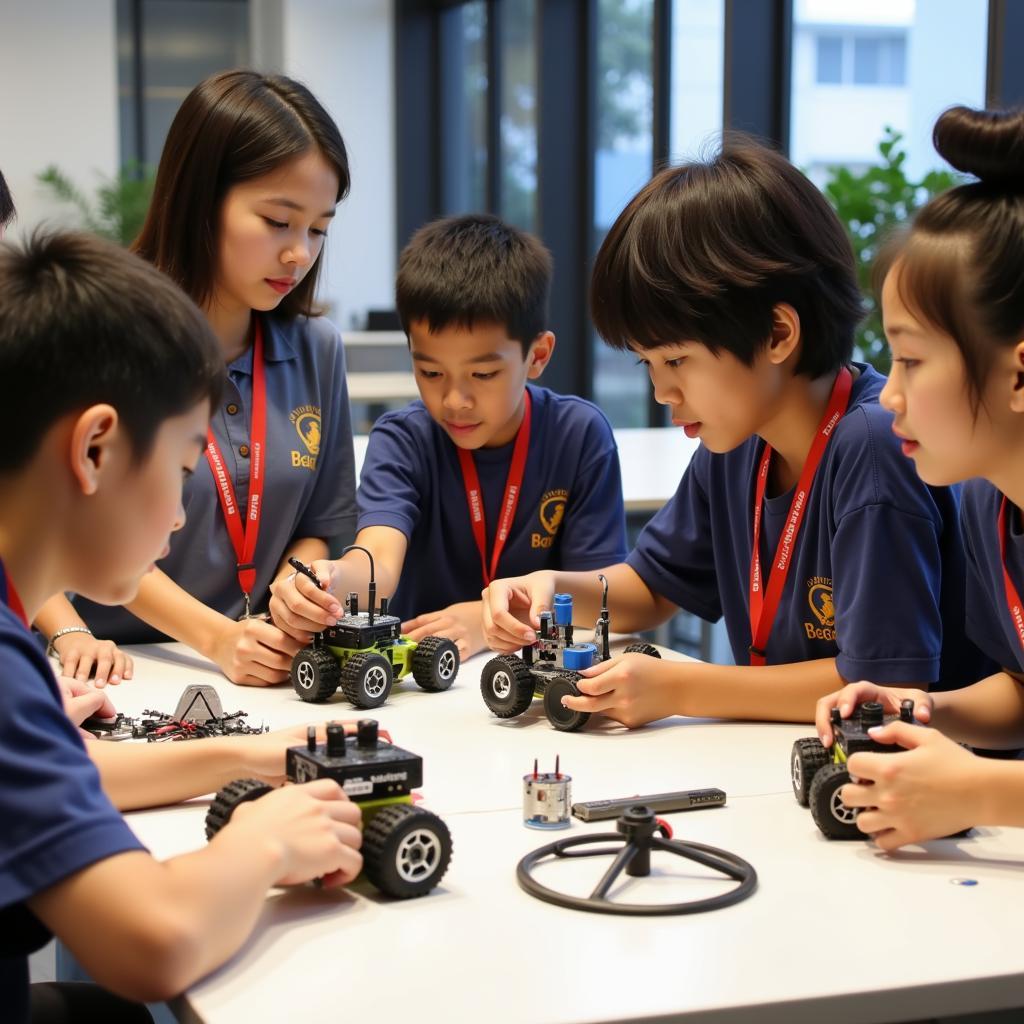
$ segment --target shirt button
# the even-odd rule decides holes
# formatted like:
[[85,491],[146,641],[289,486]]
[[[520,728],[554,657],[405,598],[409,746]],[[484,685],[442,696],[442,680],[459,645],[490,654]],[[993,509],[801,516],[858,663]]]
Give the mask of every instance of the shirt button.
[[237,404],[231,403],[227,405],[226,410],[228,414],[233,416],[237,414],[239,410]]
[[240,456],[244,457],[248,457],[249,453],[249,445],[242,444],[239,448],[239,452]]

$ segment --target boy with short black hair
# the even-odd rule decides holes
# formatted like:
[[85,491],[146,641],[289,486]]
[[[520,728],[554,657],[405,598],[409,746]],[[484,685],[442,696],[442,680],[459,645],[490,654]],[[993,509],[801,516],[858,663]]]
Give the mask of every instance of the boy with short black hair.
[[[167,547],[169,535],[183,524],[182,483],[204,450],[210,408],[218,399],[224,374],[219,348],[200,312],[167,278],[138,258],[94,237],[38,234],[21,248],[0,245],[0,531],[0,668],[6,709],[0,720],[0,901],[4,950],[0,963],[0,1005],[14,1022],[30,1019],[27,955],[56,934],[98,983],[132,1000],[161,1000],[176,994],[225,961],[245,941],[271,885],[303,882],[326,874],[332,884],[352,879],[361,865],[358,810],[333,781],[286,788],[251,803],[203,850],[158,864],[143,848],[106,796],[79,733],[64,712],[53,674],[27,623],[51,594],[70,589],[111,604],[132,600],[141,577]],[[73,1003],[82,990],[71,987],[61,994],[71,1019],[116,1019],[117,1008]],[[113,892],[136,893],[138,900],[110,899]]]
[[[619,559],[625,554],[624,513],[617,451],[609,423],[593,404],[531,385],[551,359],[556,338],[546,327],[552,260],[538,240],[488,214],[439,220],[418,230],[401,255],[397,283],[397,307],[407,334],[421,400],[380,418],[372,431],[361,475],[357,543],[370,549],[376,561],[377,593],[393,595],[391,607],[412,640],[435,634],[455,640],[464,657],[482,648],[480,592],[495,576],[549,567],[586,572]],[[323,628],[342,612],[338,598],[350,591],[366,594],[367,559],[356,551],[338,560],[313,563],[324,590],[301,575],[276,582],[270,611],[276,624],[300,639]]]
[[[877,402],[885,378],[868,365],[852,361],[854,330],[862,312],[850,246],[841,223],[818,189],[780,154],[749,141],[730,139],[711,161],[663,170],[630,202],[608,234],[595,261],[591,299],[594,322],[610,346],[634,351],[648,368],[658,402],[671,408],[673,423],[702,441],[673,498],[648,524],[625,562],[606,569],[612,620],[620,630],[649,629],[682,608],[712,622],[724,616],[736,665],[679,664],[626,655],[589,670],[567,708],[606,714],[632,726],[673,714],[800,721],[812,718],[816,700],[844,678],[948,688],[979,677],[985,662],[962,635],[964,564],[955,490],[923,485],[901,454],[890,416]],[[532,640],[539,610],[550,607],[555,589],[573,591],[582,621],[596,613],[600,592],[591,575],[545,572],[493,583],[483,597],[490,646],[508,652]]]

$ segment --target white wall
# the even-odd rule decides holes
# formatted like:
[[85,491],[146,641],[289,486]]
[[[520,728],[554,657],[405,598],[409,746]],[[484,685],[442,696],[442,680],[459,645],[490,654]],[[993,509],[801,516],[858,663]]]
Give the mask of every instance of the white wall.
[[331,317],[344,330],[362,321],[368,308],[394,308],[396,225],[396,171],[393,16],[391,0],[281,0],[282,16],[281,71],[304,82],[332,114],[340,128],[348,150],[352,181],[351,196],[343,203],[329,236],[327,261],[321,275],[323,299],[332,305]]
[[21,234],[44,220],[62,224],[75,223],[67,209],[51,202],[35,178],[50,163],[57,164],[90,197],[103,176],[113,176],[119,164],[119,135],[114,0],[32,0],[0,0],[0,167],[11,190],[19,213],[12,234]]

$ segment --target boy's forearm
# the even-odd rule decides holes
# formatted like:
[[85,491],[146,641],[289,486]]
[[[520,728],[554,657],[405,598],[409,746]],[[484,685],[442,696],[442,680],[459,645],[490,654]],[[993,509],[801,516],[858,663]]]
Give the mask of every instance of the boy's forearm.
[[800,663],[763,666],[735,666],[703,664],[684,664],[680,666],[680,683],[677,706],[673,713],[687,716],[786,722],[813,722],[817,700],[843,686],[844,681],[837,671],[835,659],[818,659]]
[[975,825],[982,826],[1024,827],[1024,764],[1018,761],[1008,761],[979,758],[983,784],[977,788],[978,812]]
[[555,590],[573,595],[573,617],[576,624],[582,627],[597,619],[601,606],[603,587],[597,575],[604,575],[608,582],[608,601],[610,624],[613,632],[628,633],[651,629],[665,621],[679,608],[652,592],[635,571],[624,562],[603,569],[582,571],[555,571]]
[[126,608],[149,625],[209,657],[217,635],[223,627],[226,617],[205,605],[186,591],[157,568],[145,575],[140,584],[137,596]]
[[[382,597],[392,597],[397,589],[401,576],[407,548],[407,541],[403,534],[392,527],[366,527],[358,533],[355,539],[356,544],[367,549],[373,558],[377,605]],[[341,571],[341,577],[335,586],[335,596],[343,605],[350,591],[359,595],[360,608],[366,610],[368,603],[368,587],[370,576],[370,562],[364,551],[350,551],[335,562]]]
[[1024,746],[1024,687],[1012,674],[1002,671],[962,689],[935,694],[932,724],[954,740],[983,748],[1008,748]]
[[212,792],[229,782],[246,774],[244,737],[221,737],[192,742],[152,744],[89,742],[87,749],[100,774],[102,787],[113,804],[121,811],[173,804]]

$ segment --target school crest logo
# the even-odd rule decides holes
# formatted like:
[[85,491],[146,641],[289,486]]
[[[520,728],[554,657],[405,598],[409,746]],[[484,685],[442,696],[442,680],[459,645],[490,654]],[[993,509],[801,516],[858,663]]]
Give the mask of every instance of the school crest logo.
[[564,489],[558,489],[547,492],[543,495],[538,512],[538,517],[545,533],[535,532],[531,534],[531,548],[550,548],[553,544],[556,535],[563,519],[568,498],[568,492]]
[[831,578],[813,577],[807,581],[808,593],[807,598],[809,607],[815,621],[805,621],[804,627],[808,639],[835,641],[835,610],[833,600]]
[[315,470],[321,439],[321,411],[319,407],[305,405],[293,409],[289,417],[306,451],[292,450],[291,455],[292,466]]

